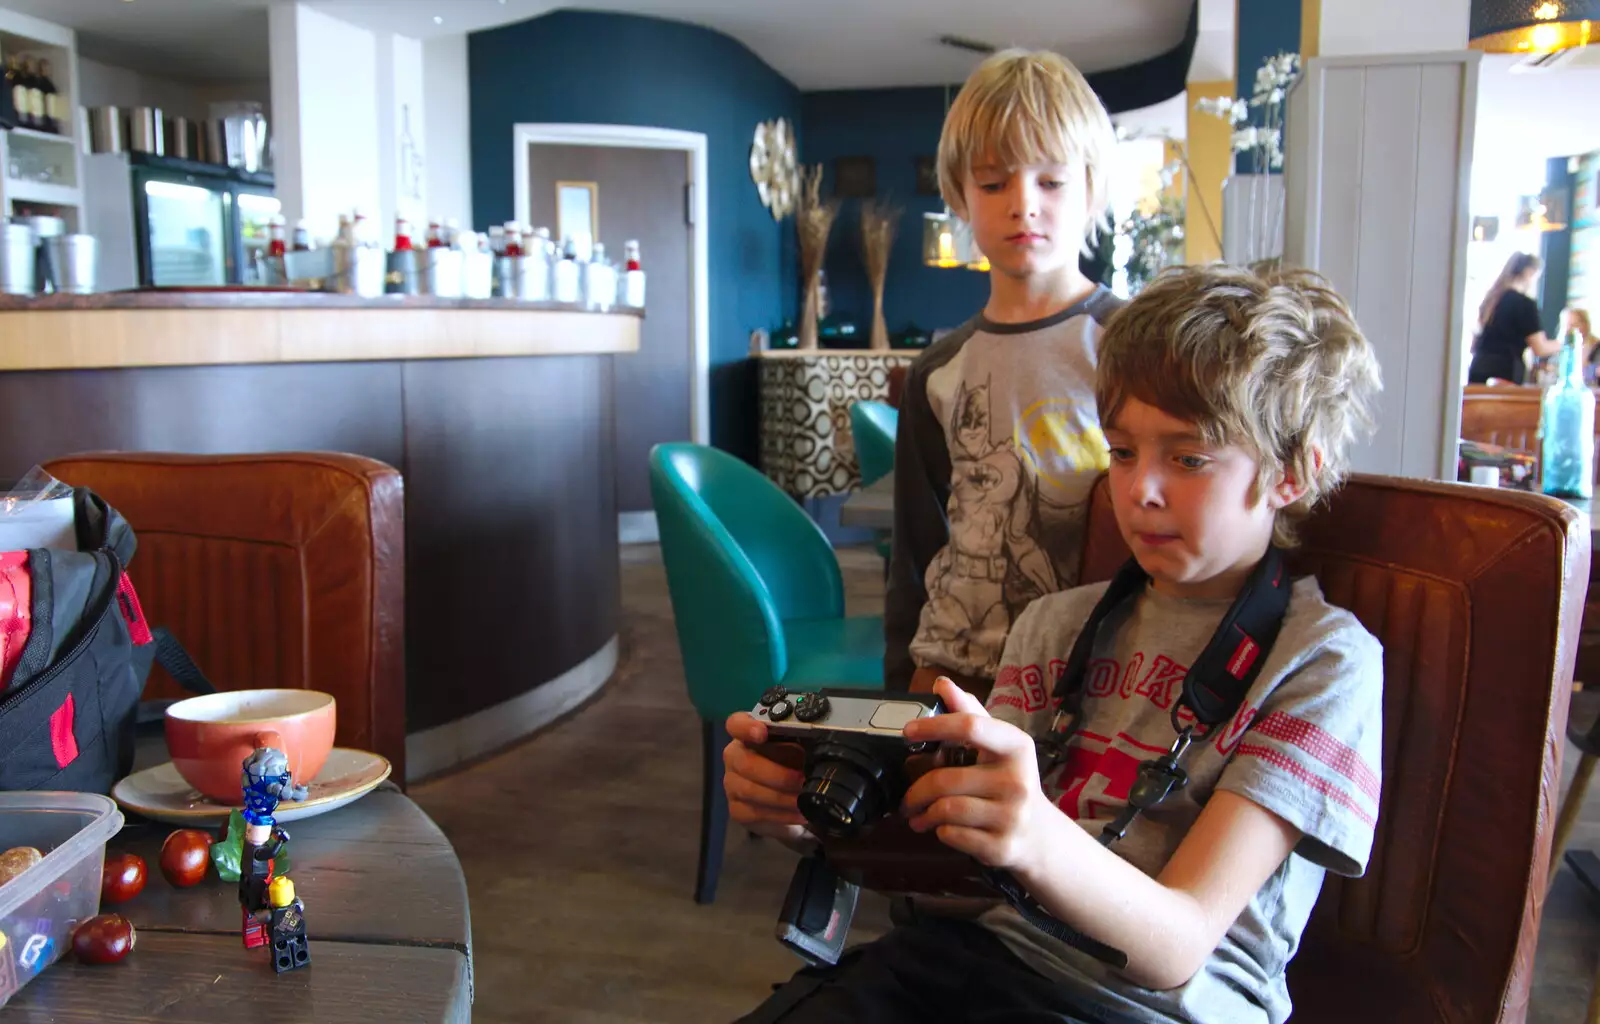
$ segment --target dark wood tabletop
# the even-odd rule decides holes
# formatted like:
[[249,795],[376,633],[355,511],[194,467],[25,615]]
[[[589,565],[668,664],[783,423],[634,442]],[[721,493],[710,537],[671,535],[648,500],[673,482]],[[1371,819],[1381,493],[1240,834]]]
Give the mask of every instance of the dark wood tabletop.
[[174,889],[159,875],[159,848],[174,826],[129,816],[124,829],[108,843],[108,852],[137,852],[149,865],[150,877],[142,893],[123,905],[101,908],[125,914],[138,931],[137,947],[120,965],[84,966],[67,955],[26,985],[0,1013],[0,1021],[117,1022],[171,1021],[220,1024],[236,1020],[289,1022],[469,1021],[472,992],[470,925],[464,875],[449,842],[426,813],[388,783],[348,807],[287,825],[291,876],[304,903],[311,965],[277,976],[264,949],[243,949],[237,888],[210,875],[192,889]]

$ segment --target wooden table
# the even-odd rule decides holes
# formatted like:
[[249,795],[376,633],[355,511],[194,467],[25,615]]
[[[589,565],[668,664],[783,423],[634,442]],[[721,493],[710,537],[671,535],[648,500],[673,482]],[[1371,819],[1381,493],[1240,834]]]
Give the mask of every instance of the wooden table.
[[105,1022],[171,1021],[222,1024],[233,1021],[312,1022],[463,1022],[471,1020],[472,966],[468,902],[463,872],[449,842],[423,810],[388,783],[352,804],[321,816],[288,824],[290,875],[305,906],[311,965],[276,976],[265,948],[247,950],[242,947],[237,887],[208,874],[206,881],[191,889],[174,889],[158,874],[159,848],[174,826],[130,818],[107,852],[136,852],[149,863],[150,877],[141,895],[113,909],[130,918],[138,932],[135,952],[117,966],[83,966],[67,956],[27,984],[0,1013],[0,1021]]

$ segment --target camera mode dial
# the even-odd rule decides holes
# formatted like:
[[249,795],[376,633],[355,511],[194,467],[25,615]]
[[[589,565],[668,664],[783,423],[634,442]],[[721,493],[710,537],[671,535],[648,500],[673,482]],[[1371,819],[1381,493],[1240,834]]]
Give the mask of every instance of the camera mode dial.
[[809,693],[799,696],[795,709],[795,715],[801,722],[808,723],[816,722],[826,716],[830,709],[830,703],[825,695],[818,693]]
[[788,689],[781,685],[773,685],[765,690],[759,700],[760,704],[769,708],[788,696]]

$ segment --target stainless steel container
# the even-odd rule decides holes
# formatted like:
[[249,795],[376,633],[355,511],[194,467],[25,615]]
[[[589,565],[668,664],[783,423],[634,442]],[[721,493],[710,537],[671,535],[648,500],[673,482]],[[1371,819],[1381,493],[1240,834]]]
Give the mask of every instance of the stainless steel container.
[[416,295],[422,293],[428,250],[411,249],[388,253],[386,281],[386,292],[405,295]]
[[494,261],[494,275],[492,295],[497,298],[517,298],[521,274],[522,257],[495,256]]
[[354,247],[333,246],[333,273],[325,282],[325,290],[368,297],[377,297],[383,295],[389,254],[380,248],[359,246]]
[[0,251],[0,291],[13,295],[33,295],[38,291],[37,266],[37,242],[32,228],[23,223],[9,223],[4,226],[4,244]]
[[166,120],[166,155],[184,159],[197,159],[194,135],[194,123],[184,117],[176,116]]
[[436,248],[427,250],[428,258],[423,283],[423,293],[444,298],[457,298],[462,296],[464,284],[464,252],[451,249]]
[[127,145],[123,121],[123,111],[117,106],[96,106],[88,109],[89,117],[89,144],[91,153],[120,153],[126,151]]
[[88,294],[96,290],[97,239],[93,235],[69,234],[46,239],[43,243],[51,288],[57,293]]
[[165,155],[164,121],[161,108],[149,107],[134,107],[129,111],[128,140],[129,148],[133,151],[156,155]]

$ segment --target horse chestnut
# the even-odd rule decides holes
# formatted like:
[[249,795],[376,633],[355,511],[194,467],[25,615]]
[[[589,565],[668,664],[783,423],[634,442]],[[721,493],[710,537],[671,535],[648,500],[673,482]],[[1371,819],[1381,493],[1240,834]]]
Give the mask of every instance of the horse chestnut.
[[95,916],[81,923],[73,934],[73,950],[79,961],[88,964],[103,964],[119,962],[133,950],[136,940],[136,933],[132,924],[122,915],[113,913]]
[[143,858],[135,854],[108,854],[104,861],[101,896],[103,901],[114,904],[126,902],[139,894],[144,887],[147,877],[147,865]]
[[210,833],[193,829],[180,829],[170,834],[164,842],[161,851],[159,865],[163,875],[169,883],[177,887],[192,887],[203,880],[210,860],[209,852],[214,839]]

